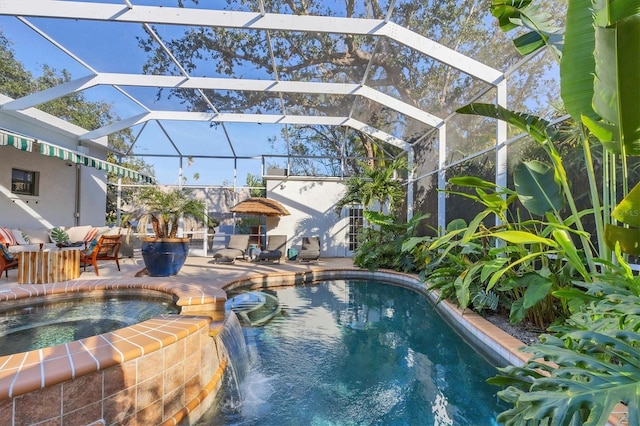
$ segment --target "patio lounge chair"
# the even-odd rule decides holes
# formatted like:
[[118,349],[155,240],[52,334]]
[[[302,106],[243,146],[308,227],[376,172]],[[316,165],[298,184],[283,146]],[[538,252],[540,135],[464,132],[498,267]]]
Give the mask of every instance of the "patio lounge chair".
[[309,237],[302,237],[302,247],[300,251],[297,255],[297,259],[299,262],[306,261],[314,261],[317,263],[320,256],[320,244],[319,237],[315,236]]
[[279,264],[286,251],[287,235],[269,235],[267,241],[267,246],[266,250],[261,251],[258,257],[258,261],[277,261]]
[[100,261],[114,260],[116,264],[119,272],[120,271],[119,258],[119,250],[121,245],[122,235],[102,235],[96,240],[92,240],[85,250],[80,251],[80,265],[84,266],[85,272],[87,265],[93,265],[96,276],[99,276],[98,267],[97,263]]
[[218,250],[213,254],[214,261],[223,261],[233,263],[239,257],[245,258],[244,257],[248,248],[250,235],[246,234],[234,234],[230,236],[229,241],[226,248]]

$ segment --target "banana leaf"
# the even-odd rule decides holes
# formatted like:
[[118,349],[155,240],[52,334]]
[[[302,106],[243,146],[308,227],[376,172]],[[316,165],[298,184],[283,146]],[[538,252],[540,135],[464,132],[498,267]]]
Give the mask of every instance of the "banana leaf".
[[[584,26],[580,30],[583,37],[593,30],[595,42],[593,52],[595,66],[594,70],[582,70],[582,72],[595,72],[592,103],[594,112],[602,119],[594,119],[593,114],[585,114],[584,124],[599,138],[605,148],[624,155],[640,155],[640,105],[638,101],[640,94],[640,74],[637,59],[640,55],[640,17],[636,7],[627,7],[612,0],[600,0],[593,3],[595,27]],[[574,68],[573,72],[577,73],[578,64],[566,63],[568,69]],[[587,55],[587,46],[580,46],[583,50],[582,55]],[[569,77],[562,74],[562,81]]]
[[613,249],[618,245],[621,251],[627,254],[636,255],[640,255],[640,228],[626,228],[611,224],[605,224],[605,234],[604,232],[605,241],[608,247]]
[[556,138],[556,134],[549,127],[549,122],[538,117],[528,114],[510,111],[503,107],[494,104],[478,103],[472,103],[458,109],[456,112],[463,114],[477,115],[502,120],[526,132],[538,142],[545,143]]
[[554,171],[551,166],[539,161],[535,160],[520,163],[514,168],[513,177],[515,188],[519,199],[528,211],[535,215],[542,216],[549,212],[557,212],[562,209],[564,201],[560,184],[556,181]]
[[563,38],[560,29],[554,26],[550,15],[540,9],[539,5],[531,4],[531,0],[494,0],[490,9],[493,16],[497,18],[503,33],[519,27],[524,27],[530,31],[518,37],[514,40],[514,45],[521,55],[526,55],[532,53],[546,46],[548,46],[558,58],[561,54]]
[[616,207],[611,214],[613,218],[620,222],[636,228],[640,228],[640,184],[637,184]]
[[593,54],[595,47],[595,31],[593,27],[593,18],[591,10],[591,0],[571,0],[568,4],[563,55],[560,63],[561,87],[561,96],[566,110],[578,123],[582,122],[583,117],[595,122],[600,118],[593,109],[592,104],[594,89],[595,59]]

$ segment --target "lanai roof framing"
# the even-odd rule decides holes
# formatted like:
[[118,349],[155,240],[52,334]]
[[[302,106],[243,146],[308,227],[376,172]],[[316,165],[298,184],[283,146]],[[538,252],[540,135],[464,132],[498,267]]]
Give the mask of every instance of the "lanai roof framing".
[[[304,16],[266,13],[134,5],[127,0],[122,4],[92,3],[73,1],[29,0],[4,0],[0,8],[0,14],[17,16],[26,21],[31,17],[39,17],[136,23],[144,25],[148,32],[153,30],[148,25],[158,24],[304,32],[318,32],[386,37],[494,86],[504,79],[503,73],[387,20],[320,16]],[[166,88],[214,89],[290,93],[306,93],[360,96],[374,101],[434,128],[445,124],[441,118],[394,98],[366,85],[328,82],[289,81],[179,76],[169,76],[116,73],[103,73],[92,70],[94,75],[83,77],[53,88],[35,93],[2,105],[4,110],[19,110],[97,85],[154,87]],[[175,120],[220,122],[239,122],[349,126],[407,151],[409,143],[348,116],[293,116],[283,111],[279,114],[238,114],[217,112],[214,105],[210,105],[214,111],[209,113],[147,110],[146,113],[128,117],[104,127],[82,135],[80,139],[89,140],[150,120]],[[182,67],[174,58],[177,66]]]

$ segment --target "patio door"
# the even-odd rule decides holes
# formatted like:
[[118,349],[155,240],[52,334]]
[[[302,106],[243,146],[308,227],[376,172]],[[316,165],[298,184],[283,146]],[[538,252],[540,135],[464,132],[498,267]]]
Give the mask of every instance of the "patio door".
[[353,205],[347,207],[347,215],[348,221],[346,241],[347,239],[347,246],[346,255],[351,257],[358,246],[358,235],[359,231],[365,224],[365,220],[363,214],[364,210],[361,205]]

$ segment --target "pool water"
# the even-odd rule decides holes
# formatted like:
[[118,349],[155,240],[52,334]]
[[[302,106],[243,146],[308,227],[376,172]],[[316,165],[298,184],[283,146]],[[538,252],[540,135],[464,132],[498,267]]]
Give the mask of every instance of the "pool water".
[[64,343],[104,333],[132,325],[162,314],[179,313],[179,308],[165,299],[136,296],[118,296],[109,298],[101,298],[89,297],[14,308],[0,311],[0,356],[39,349]]
[[231,385],[225,387],[216,404],[198,424],[207,425],[493,425],[498,413],[506,409],[495,395],[500,388],[486,384],[485,380],[498,371],[469,346],[439,317],[432,304],[421,295],[405,288],[373,282],[349,281],[332,281],[319,284],[273,290],[282,305],[282,314],[262,327],[244,328],[244,335],[252,357],[249,373],[240,387],[243,401],[239,403]]

